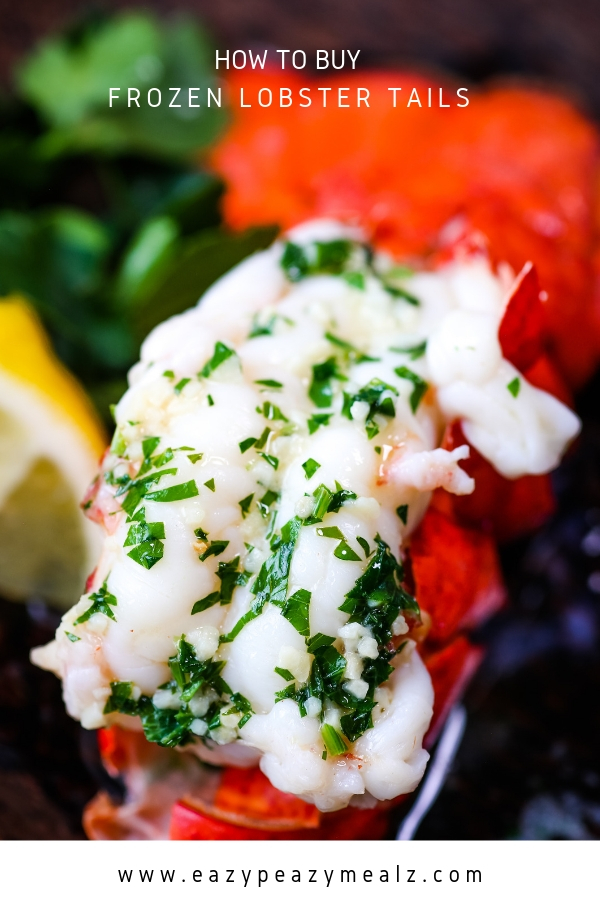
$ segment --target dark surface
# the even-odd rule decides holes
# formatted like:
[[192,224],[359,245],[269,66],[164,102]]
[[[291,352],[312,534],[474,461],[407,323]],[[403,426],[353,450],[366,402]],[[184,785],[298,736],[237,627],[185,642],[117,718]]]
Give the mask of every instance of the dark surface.
[[[479,637],[488,647],[486,661],[467,692],[468,729],[441,797],[418,831],[418,838],[583,838],[600,836],[600,443],[599,377],[578,400],[585,427],[581,442],[556,476],[561,511],[538,535],[502,552],[512,605],[485,627]],[[442,66],[475,81],[514,73],[549,80],[568,90],[600,118],[600,9],[593,0],[535,2],[514,0],[493,4],[483,0],[423,0],[419,5],[402,0],[309,0],[302,4],[272,0],[174,1],[139,5],[198,12],[213,30],[221,47],[270,46],[281,48],[361,48],[361,64]],[[0,839],[82,839],[80,820],[83,805],[96,791],[99,777],[93,737],[83,732],[64,712],[58,680],[28,663],[28,649],[51,638],[59,616],[32,602],[27,608],[0,600]],[[62,26],[88,5],[72,0],[27,0],[16,5],[0,0],[0,78],[8,85],[11,66],[41,36]],[[96,2],[96,8],[112,9],[125,4]]]

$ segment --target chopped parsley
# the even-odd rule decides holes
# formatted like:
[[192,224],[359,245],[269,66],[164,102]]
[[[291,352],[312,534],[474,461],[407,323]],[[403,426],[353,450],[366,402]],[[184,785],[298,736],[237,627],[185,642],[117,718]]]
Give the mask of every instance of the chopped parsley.
[[347,377],[340,372],[337,361],[335,357],[331,357],[322,363],[317,364],[312,367],[313,374],[311,384],[308,393],[310,398],[317,407],[324,408],[331,406],[333,398],[333,387],[332,382],[334,379],[342,381],[346,381]]
[[198,660],[191,644],[180,638],[177,654],[168,660],[173,678],[163,688],[178,692],[181,703],[179,710],[155,708],[150,697],[143,695],[136,701],[132,697],[133,684],[129,682],[111,682],[111,694],[104,708],[105,715],[116,712],[132,716],[139,716],[147,739],[164,747],[172,748],[190,743],[197,739],[189,729],[195,717],[187,704],[200,691],[214,690],[219,697],[211,702],[208,710],[203,719],[207,724],[209,731],[220,726],[220,711],[229,704],[222,695],[230,695],[232,703],[237,707],[233,692],[220,675],[226,662],[209,660],[202,662]]
[[255,440],[255,449],[262,450],[266,445],[268,441],[271,434],[273,433],[269,427],[266,427],[259,438]]
[[255,410],[269,420],[280,420],[286,422],[290,421],[282,412],[280,409],[269,401],[265,401],[262,407],[258,406]]
[[182,378],[174,387],[174,391],[178,396],[182,392],[185,387],[191,380],[190,378]]
[[309,458],[301,465],[305,472],[305,476],[307,480],[311,478],[322,465],[312,458]]
[[232,560],[227,562],[219,562],[216,574],[221,581],[221,586],[220,590],[211,593],[194,604],[191,611],[192,616],[199,613],[219,603],[222,605],[228,605],[231,601],[234,589],[237,585],[246,583],[246,577],[245,573],[239,571],[239,555]]
[[294,681],[296,677],[288,670],[283,668],[275,667],[274,671],[287,682]]
[[283,384],[281,382],[271,379],[263,379],[259,380],[255,380],[254,384],[258,384],[273,390],[279,390],[283,388]]
[[242,454],[243,454],[255,444],[258,439],[253,437],[248,437],[239,443],[239,447]]
[[359,577],[339,609],[350,614],[349,622],[357,622],[370,629],[374,637],[381,646],[387,644],[392,638],[391,626],[400,611],[407,610],[419,616],[419,608],[415,600],[401,585],[403,570],[401,564],[395,559],[389,547],[378,535],[376,539],[376,551],[363,574]]
[[339,559],[346,561],[358,561],[361,559],[358,555],[349,545],[344,539],[337,546],[334,551],[334,556]]
[[251,328],[248,337],[250,339],[262,336],[272,336],[274,328],[276,324],[278,316],[273,314],[265,323],[261,324],[257,313],[253,318]]
[[521,384],[519,378],[515,377],[512,381],[507,384],[507,388],[508,390],[514,398],[518,398],[517,397],[519,393]]
[[288,280],[292,282],[298,282],[309,273],[310,266],[303,248],[300,246],[291,242],[287,242],[285,246],[284,250],[280,263]]
[[352,420],[352,406],[357,402],[365,402],[370,406],[365,421],[366,434],[370,440],[379,433],[379,427],[374,419],[377,414],[391,418],[395,417],[395,409],[394,402],[390,394],[398,395],[397,389],[378,378],[374,378],[354,394],[344,393],[344,402],[341,414]]
[[65,634],[70,642],[76,642],[81,640],[81,638],[68,631],[65,631]]
[[260,615],[267,601],[281,607],[285,605],[290,567],[293,553],[300,529],[301,521],[298,517],[294,517],[283,526],[280,538],[276,538],[272,543],[273,552],[263,564],[250,589],[255,598],[249,611],[241,617],[230,632],[220,637],[220,643],[231,643],[247,623]]
[[323,724],[321,727],[321,734],[326,748],[326,752],[331,756],[337,756],[346,752],[348,748],[339,732],[331,725],[327,724]]
[[425,354],[427,346],[427,342],[425,339],[423,342],[406,348],[398,347],[391,347],[390,350],[397,353],[407,354],[410,360],[414,361],[420,358]]
[[215,406],[213,397],[209,394],[207,396],[207,402],[209,407]]
[[408,504],[403,504],[396,508],[396,513],[400,519],[405,526],[407,524],[408,510]]
[[213,355],[209,361],[204,366],[198,374],[198,378],[209,378],[219,366],[232,357],[236,356],[235,351],[219,341],[215,345]]
[[309,611],[311,596],[311,592],[305,589],[300,589],[287,598],[281,609],[281,613],[294,627],[298,631],[300,635],[307,637],[309,634]]
[[[199,557],[200,561],[204,562],[208,558],[211,556],[219,556],[226,549],[229,544],[229,541],[219,540],[211,542],[206,550]],[[201,539],[205,539],[208,537],[203,531]],[[198,538],[197,533],[198,529],[195,533]]]
[[279,464],[279,459],[276,457],[265,452],[260,451],[258,455],[260,456],[270,465],[277,471]]
[[323,527],[317,528],[317,534],[324,537],[337,539],[344,540],[344,536],[340,529],[336,526],[332,527]]
[[353,272],[346,272],[341,275],[342,279],[347,282],[350,286],[355,288],[359,290],[365,290],[365,275],[361,272],[355,271]]
[[308,518],[304,520],[304,525],[308,525],[317,524],[322,521],[324,517],[327,513],[338,512],[343,504],[356,499],[357,495],[353,492],[345,489],[336,481],[336,492],[331,491],[325,484],[320,484],[313,493],[315,503],[312,514]]
[[365,558],[368,559],[372,552],[368,543],[366,539],[361,536],[357,536],[356,540],[359,544],[363,550],[365,554]]
[[369,356],[363,353],[351,344],[345,341],[329,332],[325,332],[326,339],[332,344],[343,351],[347,359],[352,363],[357,364],[365,362],[374,362],[379,361],[379,358]]
[[[237,692],[231,695],[231,701],[234,706],[234,712],[242,713],[242,717],[237,725],[238,729],[242,729],[254,712],[250,703],[244,696]],[[226,715],[232,714],[233,710],[229,710],[223,714]]]
[[252,501],[254,497],[254,492],[246,497],[239,501],[239,505],[242,513],[242,517],[245,518],[249,511]]
[[165,539],[165,532],[164,523],[160,522],[146,523],[145,508],[141,507],[139,511],[130,518],[131,523],[124,545],[134,547],[126,554],[144,568],[150,569],[162,559],[164,550],[163,540]]
[[173,370],[166,370],[162,373],[164,378],[165,377],[171,380],[175,378],[175,374]]
[[202,459],[204,454],[202,453],[191,453],[193,454],[188,454],[188,458],[192,464],[195,464]]
[[277,501],[279,497],[278,493],[268,489],[261,499],[257,501],[257,507],[264,519],[269,515],[270,507],[273,503]]
[[212,478],[204,482],[204,486],[206,486],[211,492],[215,492],[216,488],[215,487],[215,483],[214,478]]
[[410,406],[413,413],[416,413],[419,405],[429,386],[427,382],[414,372],[405,366],[400,366],[393,371],[401,378],[411,381],[413,385],[413,389],[410,396]]
[[107,590],[107,578],[103,584],[98,591],[89,595],[89,600],[92,602],[89,608],[73,622],[74,627],[90,619],[93,614],[102,613],[114,621],[116,621],[116,617],[112,608],[117,605],[117,597]]
[[421,304],[419,299],[409,292],[406,289],[384,283],[384,288],[390,295],[396,299],[402,299],[414,306],[420,306]]
[[170,487],[146,493],[145,500],[151,500],[155,502],[173,502],[198,496],[199,492],[195,481],[191,480],[181,484],[170,486]]
[[316,414],[310,417],[307,421],[308,431],[311,436],[319,427],[328,425],[333,414],[331,413],[320,414]]

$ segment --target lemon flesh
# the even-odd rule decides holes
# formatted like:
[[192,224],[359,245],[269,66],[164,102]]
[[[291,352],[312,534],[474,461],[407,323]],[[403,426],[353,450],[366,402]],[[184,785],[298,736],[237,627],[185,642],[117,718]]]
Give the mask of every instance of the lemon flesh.
[[97,460],[106,442],[102,430],[82,389],[56,358],[35,314],[21,299],[0,300],[0,594],[15,600],[42,599],[59,608],[66,608],[77,600],[98,553],[100,529],[85,519],[78,505],[97,468]]

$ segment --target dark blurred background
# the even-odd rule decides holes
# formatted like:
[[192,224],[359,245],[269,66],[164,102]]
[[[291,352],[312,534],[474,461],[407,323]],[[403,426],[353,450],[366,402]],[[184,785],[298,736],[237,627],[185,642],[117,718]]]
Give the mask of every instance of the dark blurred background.
[[[467,693],[468,724],[457,758],[438,801],[419,829],[417,838],[486,839],[587,839],[600,837],[600,477],[600,378],[596,378],[576,400],[585,425],[581,440],[555,476],[560,511],[535,537],[504,548],[502,557],[512,604],[484,627],[476,638],[488,647],[485,661]],[[481,0],[320,0],[301,3],[264,0],[86,4],[74,0],[0,1],[0,68],[4,116],[0,137],[15,134],[26,144],[41,135],[40,115],[27,104],[15,105],[13,70],[44,36],[72,26],[84,13],[88,22],[100,13],[123,8],[151,8],[163,15],[184,11],[199,17],[219,47],[334,48],[361,49],[360,65],[445,69],[473,82],[502,77],[538,79],[568,94],[598,120],[600,115],[600,4],[587,0],[507,0],[494,4]],[[107,251],[94,271],[98,321],[105,327],[104,344],[92,345],[84,361],[52,315],[46,321],[60,354],[84,382],[103,414],[122,389],[124,372],[136,354],[140,336],[154,324],[155,306],[186,258],[194,271],[218,250],[213,277],[271,237],[261,232],[244,236],[241,247],[219,231],[218,198],[222,187],[205,175],[194,175],[165,147],[142,148],[139,137],[108,163],[79,150],[53,162],[53,172],[41,174],[38,188],[29,183],[9,206],[35,228],[48,203],[78,205],[106,228]],[[35,599],[21,606],[0,599],[0,838],[81,838],[81,807],[96,792],[101,776],[92,735],[85,733],[62,710],[59,681],[27,664],[28,648],[50,639],[60,617]],[[128,247],[144,238],[145,219],[166,217],[175,224],[176,241],[133,288],[122,280]],[[146,188],[123,194],[113,190],[144,170]],[[104,298],[114,295],[117,283],[120,300],[106,319]],[[15,229],[12,220],[2,224],[0,213],[0,279],[2,283],[2,228]],[[179,281],[182,307],[189,303],[189,287]],[[7,179],[12,158],[7,150],[0,162]]]

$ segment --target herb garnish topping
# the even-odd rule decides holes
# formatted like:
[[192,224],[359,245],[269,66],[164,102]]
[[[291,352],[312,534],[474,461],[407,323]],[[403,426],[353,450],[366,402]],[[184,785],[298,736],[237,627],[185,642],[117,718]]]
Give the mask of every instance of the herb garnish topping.
[[312,458],[309,458],[301,465],[305,472],[305,476],[307,480],[311,478],[322,465]]
[[396,375],[412,382],[414,386],[410,396],[410,406],[413,413],[416,413],[419,405],[429,386],[427,382],[409,368],[402,366],[394,369]]
[[514,398],[518,398],[517,397],[519,393],[521,384],[519,378],[515,377],[512,381],[507,384],[507,388],[508,390]]
[[215,345],[213,355],[204,366],[198,374],[198,378],[209,378],[219,366],[220,366],[227,360],[236,355],[234,350],[228,347],[219,340]]
[[163,557],[165,533],[164,523],[160,522],[146,523],[145,507],[142,507],[128,520],[132,522],[123,546],[134,546],[127,555],[140,565],[147,569],[151,569]]
[[377,414],[391,418],[395,417],[395,408],[393,400],[390,394],[398,395],[397,389],[378,378],[374,378],[354,394],[344,393],[344,400],[341,414],[352,420],[351,409],[355,402],[365,402],[370,405],[365,422],[367,436],[370,440],[379,433],[379,427],[373,419]]
[[117,620],[112,607],[117,605],[117,597],[107,590],[107,579],[105,579],[101,587],[95,592],[89,595],[89,600],[92,602],[89,608],[73,622],[74,626],[82,623],[91,618],[91,616],[97,613],[102,613],[114,621]]

